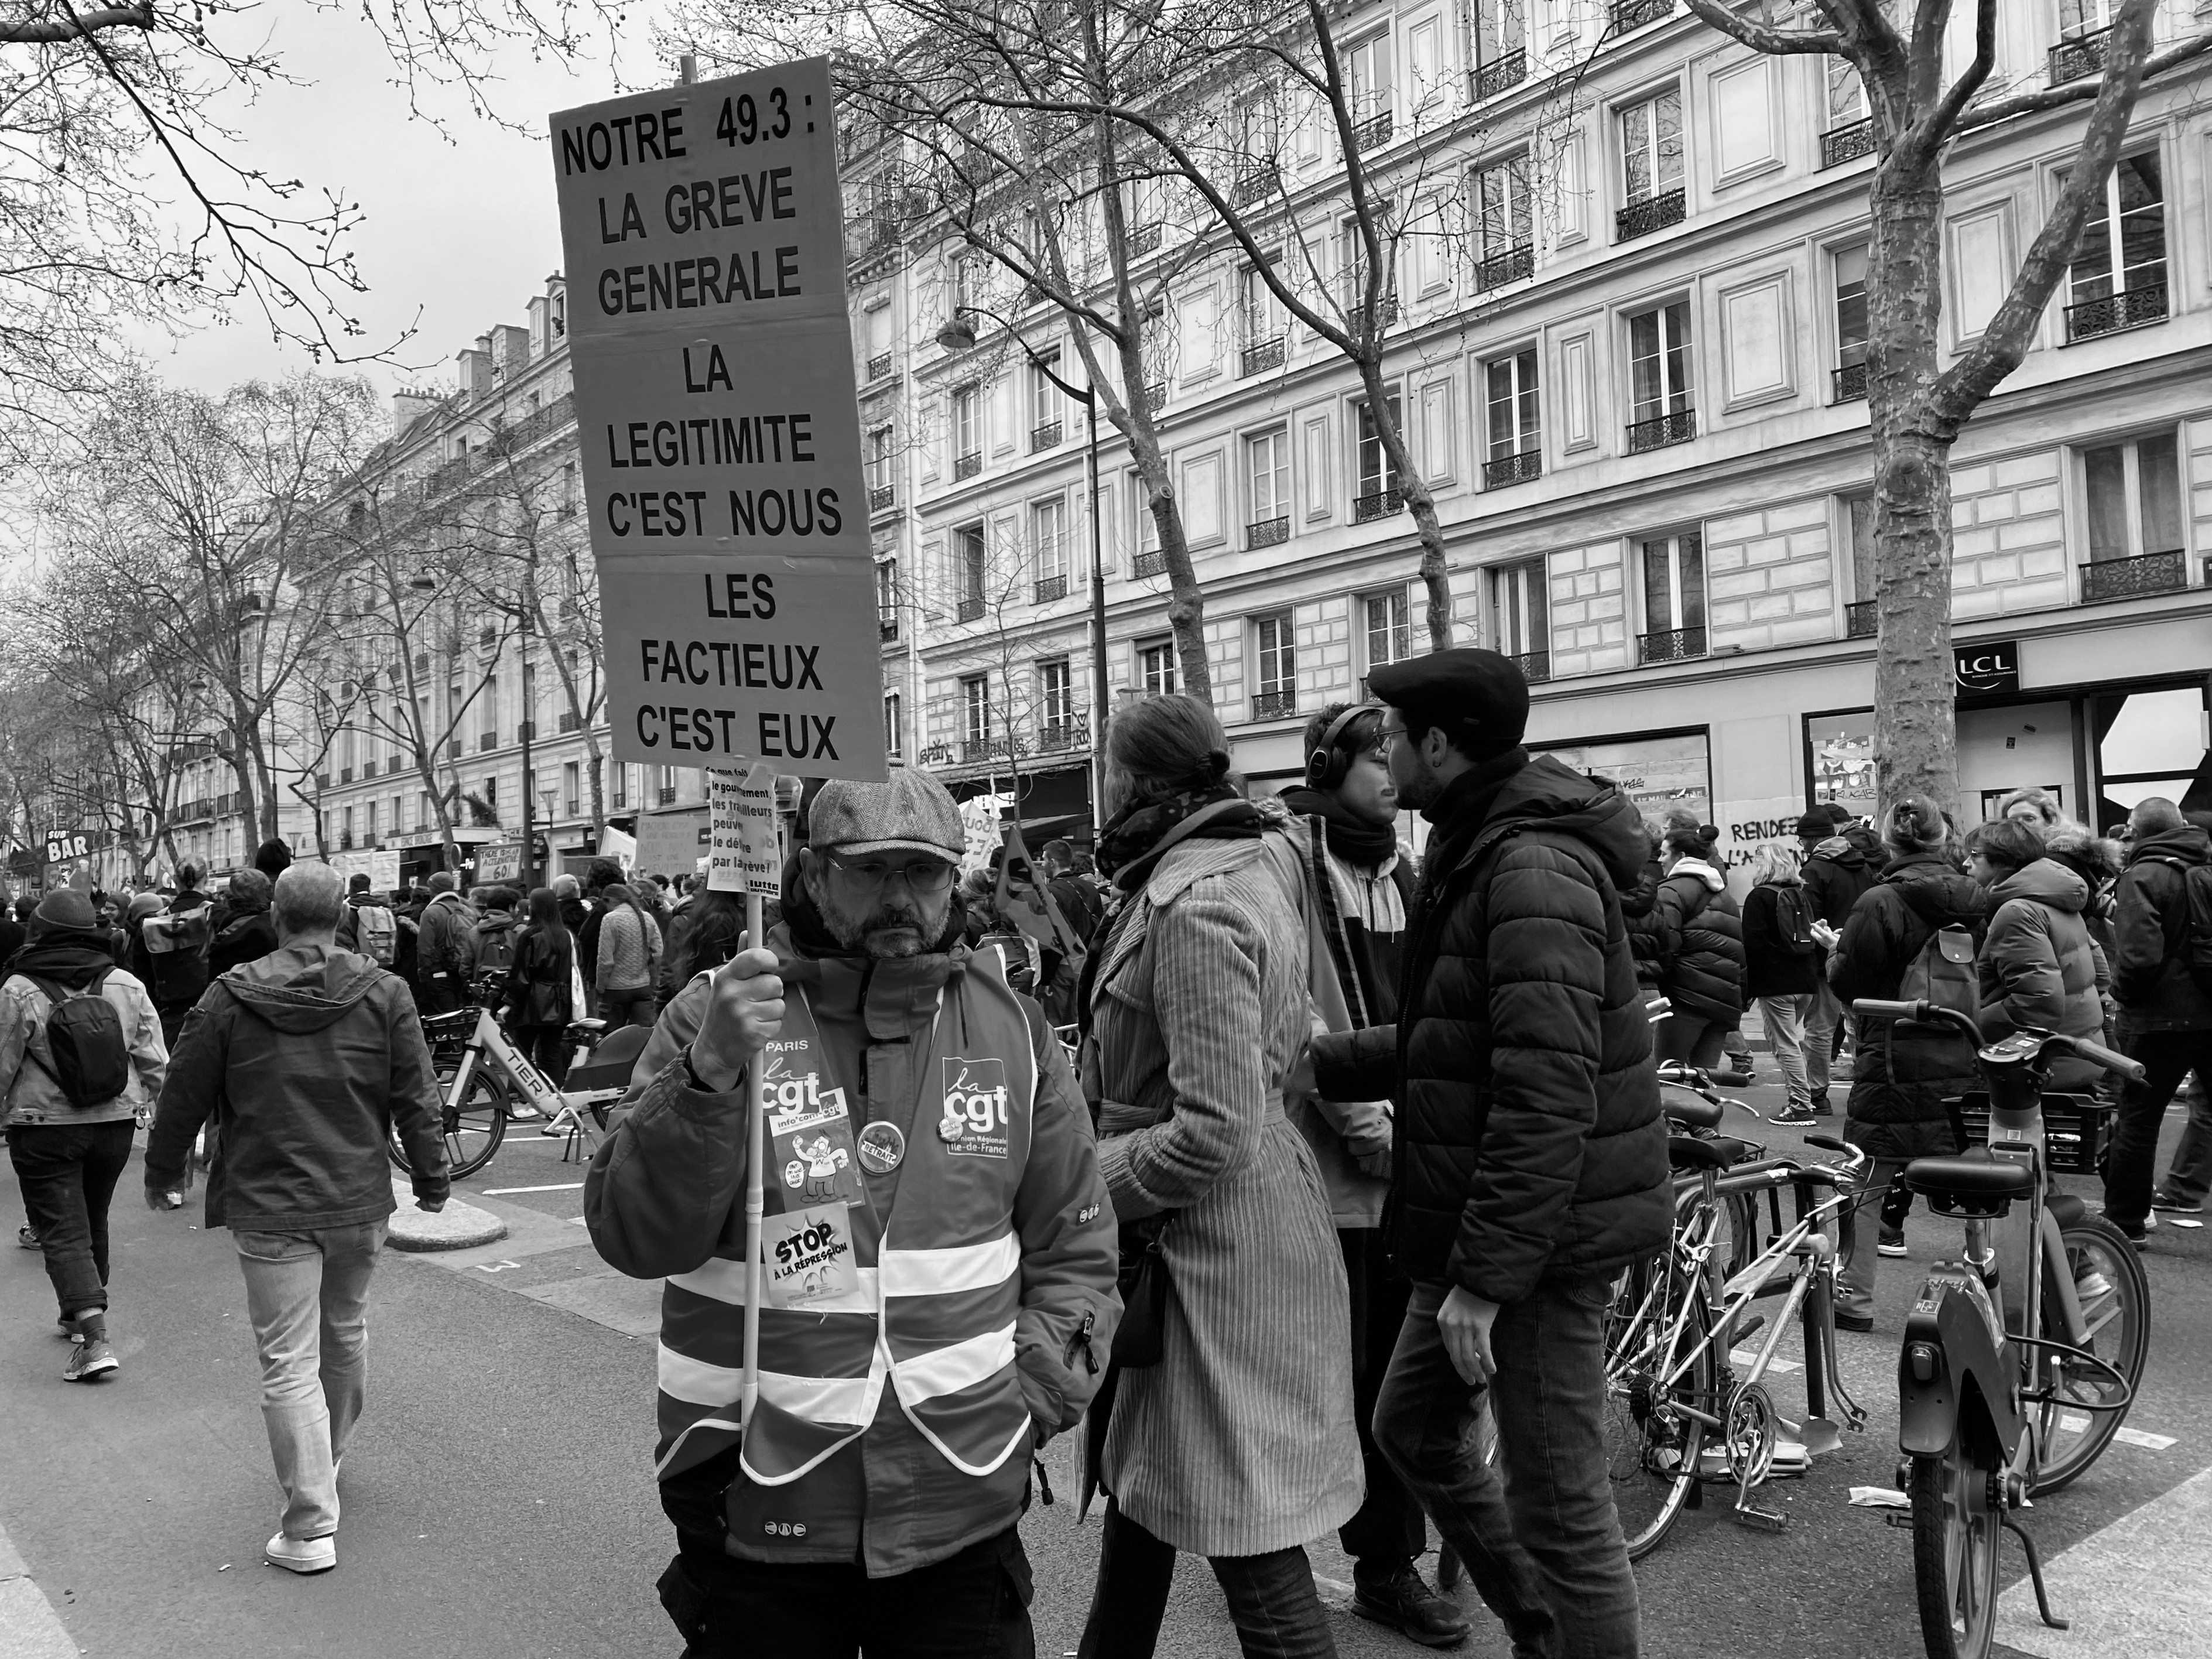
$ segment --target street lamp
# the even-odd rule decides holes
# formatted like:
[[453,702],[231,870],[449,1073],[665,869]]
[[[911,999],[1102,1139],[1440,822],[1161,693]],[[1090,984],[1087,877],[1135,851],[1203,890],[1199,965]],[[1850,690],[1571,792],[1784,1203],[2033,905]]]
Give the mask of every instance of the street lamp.
[[972,349],[977,339],[973,317],[981,314],[1000,325],[1033,367],[1066,395],[1085,407],[1087,428],[1087,469],[1090,491],[1091,669],[1092,690],[1091,716],[1091,792],[1094,830],[1104,822],[1104,738],[1107,697],[1106,617],[1103,564],[1097,394],[1094,387],[1075,387],[1027,344],[1010,322],[994,312],[971,304],[957,307],[951,320],[937,331],[936,341],[947,350]]

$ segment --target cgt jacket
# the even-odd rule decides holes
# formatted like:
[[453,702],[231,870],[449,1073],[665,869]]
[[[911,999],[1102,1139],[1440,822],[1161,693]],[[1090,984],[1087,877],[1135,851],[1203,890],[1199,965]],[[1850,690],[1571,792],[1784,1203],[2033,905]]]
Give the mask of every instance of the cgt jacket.
[[1615,787],[1517,749],[1459,778],[1426,813],[1435,828],[1409,933],[1397,1025],[1316,1040],[1316,1083],[1333,1099],[1395,1098],[1399,1107],[1389,1239],[1399,1270],[1415,1280],[1452,1283],[1496,1304],[1524,1300],[1548,1273],[1612,1269],[1663,1247],[1669,1232],[1673,1194],[1649,1030],[1618,894],[1638,881],[1649,845],[1636,808]]
[[2212,842],[2203,829],[2193,826],[2141,837],[2130,848],[2118,885],[2113,921],[2115,950],[2111,965],[2114,993],[2130,1032],[2212,1030],[2212,1007],[2182,959],[2181,946],[2188,923],[2188,902],[2184,889],[2185,871],[2212,861]]

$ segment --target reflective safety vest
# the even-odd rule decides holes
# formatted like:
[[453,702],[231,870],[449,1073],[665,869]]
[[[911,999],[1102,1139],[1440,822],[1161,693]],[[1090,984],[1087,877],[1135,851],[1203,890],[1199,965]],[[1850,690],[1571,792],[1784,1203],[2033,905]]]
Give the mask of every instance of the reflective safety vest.
[[[761,1308],[759,1391],[739,1460],[749,1481],[769,1489],[799,1481],[875,1424],[886,1384],[908,1424],[956,1471],[990,1477],[1022,1448],[1032,1428],[1015,1363],[1015,1327],[1021,1304],[1021,1249],[1012,1215],[1028,1156],[1038,1078],[1028,1018],[1006,982],[998,952],[973,955],[942,989],[917,1075],[921,1087],[888,1214],[861,1202],[850,1209],[859,1286],[849,1295],[798,1310]],[[745,1279],[741,1239],[734,1251],[665,1282],[659,1362],[659,1474],[664,1479],[723,1450],[738,1436]],[[774,1077],[845,1090],[856,1137],[867,1121],[855,1078],[827,1054],[808,997],[793,986],[775,1048],[762,1057]]]

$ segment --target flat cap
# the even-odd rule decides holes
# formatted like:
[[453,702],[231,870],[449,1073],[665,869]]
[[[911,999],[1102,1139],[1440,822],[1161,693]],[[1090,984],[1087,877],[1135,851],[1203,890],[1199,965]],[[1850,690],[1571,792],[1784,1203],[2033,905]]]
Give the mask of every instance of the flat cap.
[[966,833],[957,808],[945,788],[927,773],[897,766],[882,784],[835,781],[823,784],[812,804],[808,817],[808,844],[857,854],[899,849],[933,854],[957,863],[966,849]]
[[1396,708],[1416,710],[1432,720],[1469,730],[1478,735],[1486,747],[1509,748],[1521,741],[1525,731],[1529,704],[1528,683],[1521,669],[1510,658],[1484,648],[1455,647],[1376,667],[1367,677],[1371,696]]

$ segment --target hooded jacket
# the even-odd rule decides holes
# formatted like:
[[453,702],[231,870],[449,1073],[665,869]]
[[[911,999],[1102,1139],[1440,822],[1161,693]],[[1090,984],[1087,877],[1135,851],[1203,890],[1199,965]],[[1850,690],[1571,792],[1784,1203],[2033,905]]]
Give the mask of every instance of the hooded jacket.
[[[1898,1029],[1896,1022],[1862,1016],[1847,1115],[1846,1139],[1883,1159],[1903,1159],[1957,1150],[1945,1098],[1978,1086],[1971,1048],[1962,1037],[1918,1028]],[[1913,853],[1896,859],[1852,908],[1828,967],[1831,987],[1847,1008],[1856,999],[1896,999],[1907,968],[1938,927],[1966,927],[1978,946],[1986,932],[1988,898],[1984,890],[1937,853]]]
[[1650,993],[1657,994],[1660,980],[1658,920],[1656,912],[1659,885],[1665,878],[1665,868],[1656,854],[1648,856],[1634,884],[1620,889],[1620,900],[1639,981]]
[[520,935],[520,923],[511,910],[487,909],[475,924],[471,960],[472,973],[498,971],[504,978],[512,968]]
[[[1993,912],[1976,963],[1982,1003],[1979,1022],[1985,1042],[1994,1042],[2018,1029],[2031,1027],[2101,1042],[2104,1016],[2100,988],[2109,980],[2104,961],[2084,924],[2087,885],[2078,874],[2048,858],[2036,860],[1998,882],[1989,890]],[[2073,1075],[2054,1078],[2051,1087],[2063,1089],[2094,1082],[2099,1069],[2084,1063],[2077,1068],[2067,1064]]]
[[445,973],[465,981],[474,970],[475,915],[465,902],[455,892],[436,894],[422,911],[418,926],[417,967],[421,975]]
[[2180,957],[2188,923],[2188,904],[2184,885],[2185,871],[2212,861],[2212,839],[2194,825],[2141,837],[2131,846],[2117,889],[2113,920],[2115,949],[2111,965],[2114,993],[2130,1032],[2212,1029],[2212,1008]]
[[1650,1037],[1618,894],[1638,883],[1650,843],[1635,806],[1613,786],[1516,748],[1461,776],[1425,814],[1435,828],[1411,921],[1397,1025],[1316,1039],[1316,1078],[1322,1094],[1337,1100],[1394,1097],[1399,1104],[1389,1237],[1399,1270],[1417,1280],[1452,1283],[1496,1304],[1524,1300],[1549,1273],[1610,1270],[1665,1245],[1673,1199]]
[[209,972],[216,976],[276,950],[278,941],[266,901],[257,902],[233,899],[225,919],[216,929],[210,947]]
[[[139,979],[113,964],[105,938],[94,931],[56,929],[21,948],[0,989],[0,1121],[13,1126],[123,1121],[153,1103],[162,1085],[168,1057],[155,1004]],[[31,975],[70,991],[84,991],[105,971],[100,994],[116,1011],[130,1055],[130,1080],[124,1092],[112,1101],[82,1109],[71,1103],[53,1073],[44,1029],[56,1006]]]
[[1655,908],[1660,986],[1677,1011],[1732,1029],[1740,1020],[1744,1008],[1745,945],[1740,909],[1720,871],[1701,859],[1680,858],[1659,886]]
[[295,943],[222,975],[189,1014],[167,1073],[145,1155],[145,1181],[150,1192],[181,1189],[194,1137],[211,1120],[219,1130],[206,1191],[206,1225],[291,1233],[380,1221],[395,1209],[385,1146],[395,1127],[406,1147],[417,1199],[441,1203],[449,1193],[437,1085],[413,1000],[403,982],[365,957],[320,943]]
[[1759,883],[1750,890],[1742,901],[1741,921],[1744,957],[1746,1000],[1815,994],[1822,969],[1819,948],[1802,952],[1791,949],[1782,923],[1782,904],[1784,890],[1794,890],[1794,898],[1816,915],[1799,879],[1794,875],[1784,880]]
[[1875,884],[1879,873],[1862,847],[1840,832],[1818,842],[1808,856],[1802,871],[1806,893],[1814,915],[1840,931],[1862,895]]

